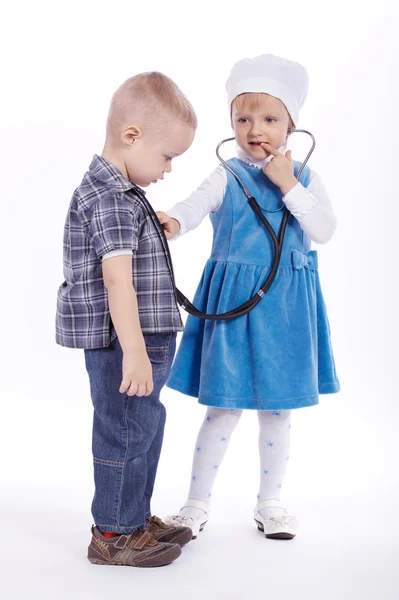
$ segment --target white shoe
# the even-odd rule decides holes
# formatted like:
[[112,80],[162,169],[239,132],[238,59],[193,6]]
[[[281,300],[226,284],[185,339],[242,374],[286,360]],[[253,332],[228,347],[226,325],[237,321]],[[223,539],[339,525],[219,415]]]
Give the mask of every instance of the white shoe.
[[177,526],[182,526],[189,527],[192,531],[192,539],[196,539],[198,535],[203,529],[208,521],[209,511],[209,505],[201,501],[193,499],[189,499],[182,508],[181,510],[187,507],[191,507],[201,509],[205,514],[200,517],[196,518],[184,515],[169,515],[164,520],[165,523]]
[[[293,539],[297,532],[298,526],[298,522],[295,516],[288,514],[288,510],[284,509],[278,500],[271,500],[269,501],[264,501],[257,504],[254,511],[254,519],[258,526],[258,530],[264,533],[266,538],[273,539]],[[281,515],[264,519],[259,511],[266,508],[280,508],[285,512]]]

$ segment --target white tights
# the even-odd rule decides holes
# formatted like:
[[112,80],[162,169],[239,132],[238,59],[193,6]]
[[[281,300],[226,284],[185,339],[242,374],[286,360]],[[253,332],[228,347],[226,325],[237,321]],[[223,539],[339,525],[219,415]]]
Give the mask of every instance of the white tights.
[[[188,498],[198,500],[209,504],[212,494],[212,489],[217,473],[226,451],[232,434],[242,415],[242,410],[211,408],[207,410],[205,418],[198,435],[194,452],[191,483]],[[258,502],[266,500],[279,500],[289,454],[290,443],[291,411],[258,411],[259,427],[260,483]],[[196,517],[200,515],[201,509],[190,507],[186,507],[179,511],[181,515]],[[265,519],[280,514],[282,509],[263,509],[262,514]]]

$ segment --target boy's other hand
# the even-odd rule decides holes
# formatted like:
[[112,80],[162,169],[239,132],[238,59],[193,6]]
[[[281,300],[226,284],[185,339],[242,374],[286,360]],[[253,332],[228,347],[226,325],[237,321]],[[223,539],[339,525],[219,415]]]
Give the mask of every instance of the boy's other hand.
[[177,235],[180,230],[180,224],[177,220],[170,216],[166,213],[161,211],[156,212],[158,218],[160,222],[163,226],[166,237],[168,240],[172,238]]
[[152,366],[146,351],[141,349],[140,351],[128,353],[124,352],[122,367],[123,377],[121,385],[119,389],[120,393],[125,393],[129,396],[137,395],[138,396],[147,396],[151,394],[153,390]]

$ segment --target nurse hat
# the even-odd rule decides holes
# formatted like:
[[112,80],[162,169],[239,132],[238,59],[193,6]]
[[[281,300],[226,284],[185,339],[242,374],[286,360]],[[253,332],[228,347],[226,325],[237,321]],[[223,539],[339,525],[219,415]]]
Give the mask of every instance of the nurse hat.
[[301,64],[270,54],[264,54],[251,59],[242,59],[235,64],[226,83],[229,109],[231,109],[231,104],[238,95],[251,92],[256,93],[267,93],[281,100],[286,107],[294,124],[298,122],[299,112],[307,97],[309,80],[307,71]]

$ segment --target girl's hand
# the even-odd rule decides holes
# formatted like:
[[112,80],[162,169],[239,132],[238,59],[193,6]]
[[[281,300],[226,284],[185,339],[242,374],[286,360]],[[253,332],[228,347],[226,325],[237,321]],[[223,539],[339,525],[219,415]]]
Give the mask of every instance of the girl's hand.
[[179,232],[181,227],[179,221],[171,217],[167,213],[160,211],[156,212],[158,218],[164,229],[166,237],[168,240],[174,237]]
[[262,143],[261,146],[264,150],[273,155],[273,157],[264,168],[264,172],[271,181],[280,187],[281,191],[285,195],[298,183],[294,175],[294,168],[290,150],[286,152],[285,156],[268,143]]

